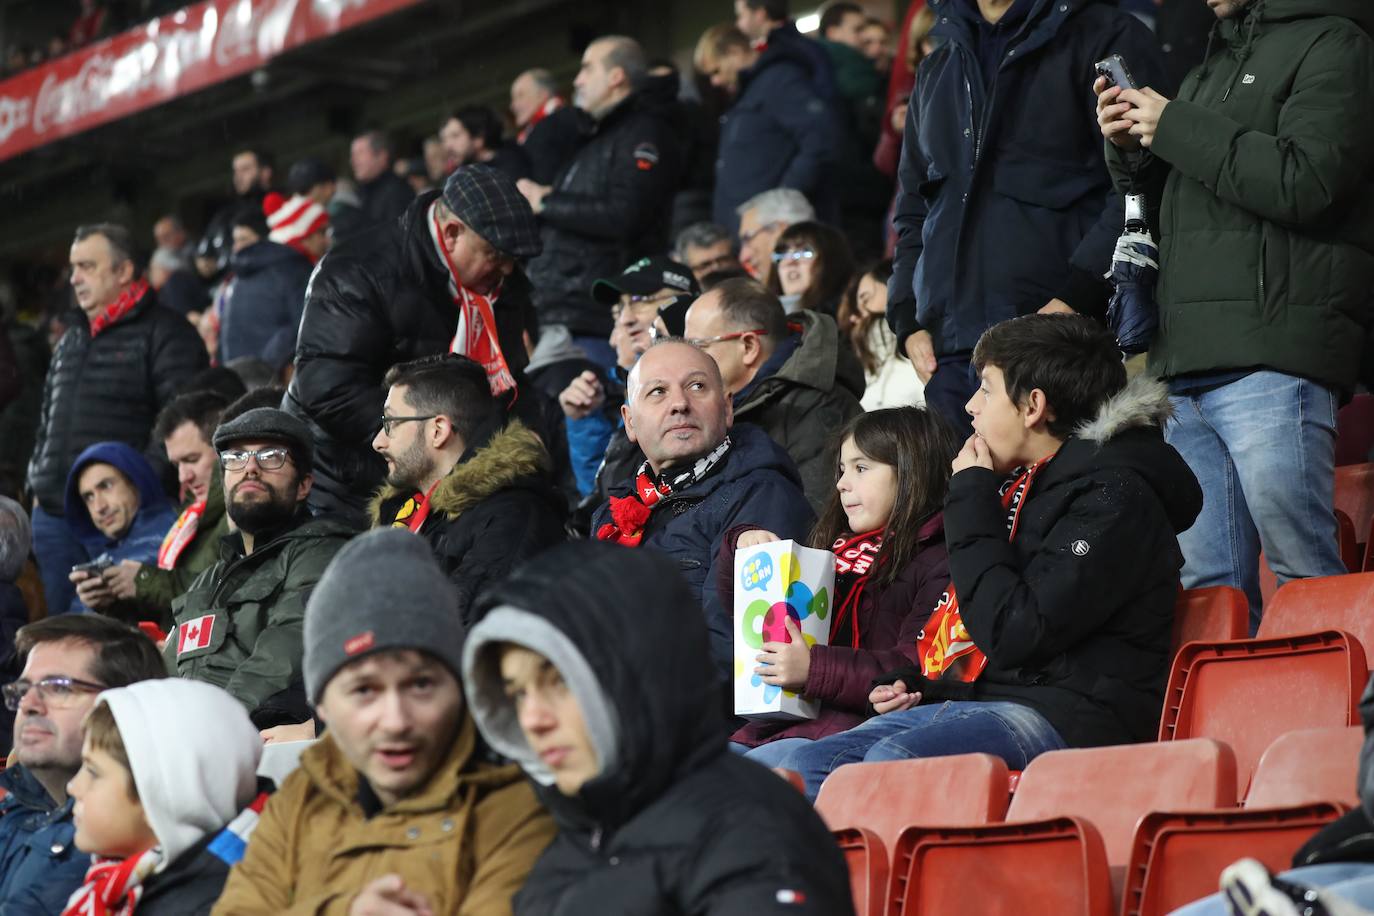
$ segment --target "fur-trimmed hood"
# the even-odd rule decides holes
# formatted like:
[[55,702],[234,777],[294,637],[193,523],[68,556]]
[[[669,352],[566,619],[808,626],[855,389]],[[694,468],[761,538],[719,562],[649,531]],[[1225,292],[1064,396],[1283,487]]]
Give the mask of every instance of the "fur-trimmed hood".
[[1126,429],[1149,427],[1162,428],[1173,415],[1167,384],[1157,379],[1141,375],[1129,381],[1123,389],[1103,403],[1096,418],[1081,424],[1075,431],[1075,436],[1102,445]]
[[[431,497],[431,514],[453,520],[478,503],[496,493],[517,484],[524,478],[541,477],[548,473],[551,462],[547,452],[538,436],[518,420],[511,420],[505,427],[495,432],[486,444],[473,450],[460,461],[439,484]],[[375,494],[369,505],[369,515],[372,525],[377,526],[394,500],[409,498],[412,494],[387,484]]]

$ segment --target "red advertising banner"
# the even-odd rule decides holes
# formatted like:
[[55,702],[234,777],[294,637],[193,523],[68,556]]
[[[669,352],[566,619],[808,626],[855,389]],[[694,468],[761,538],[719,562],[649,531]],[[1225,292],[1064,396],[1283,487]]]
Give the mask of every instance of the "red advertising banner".
[[279,54],[418,3],[424,0],[205,0],[0,82],[0,161],[256,69]]

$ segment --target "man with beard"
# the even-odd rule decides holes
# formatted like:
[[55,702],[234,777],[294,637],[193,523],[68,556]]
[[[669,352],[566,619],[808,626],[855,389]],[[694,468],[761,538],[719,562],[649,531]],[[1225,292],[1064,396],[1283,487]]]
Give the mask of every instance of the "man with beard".
[[372,527],[391,526],[417,533],[429,544],[440,566],[458,591],[458,614],[465,626],[472,624],[468,612],[472,599],[485,585],[503,579],[517,563],[564,539],[564,500],[551,481],[549,456],[538,436],[517,419],[510,418],[489,389],[484,369],[472,360],[452,353],[395,365],[384,378],[388,389],[381,426],[371,445],[387,461],[387,482],[372,500]]
[[42,620],[19,629],[15,649],[25,662],[19,679],[3,686],[3,700],[14,715],[15,762],[0,774],[0,910],[7,915],[60,913],[69,895],[81,884],[91,859],[74,845],[73,802],[67,795],[67,785],[80,768],[84,720],[100,691],[162,676],[166,673],[152,641],[133,627],[99,614],[68,614]]
[[219,454],[227,513],[237,530],[222,538],[218,562],[197,578],[186,594],[172,602],[175,625],[163,650],[173,674],[204,680],[224,689],[245,705],[259,727],[309,719],[302,681],[302,623],[306,601],[330,560],[353,532],[334,518],[312,518],[305,505],[312,483],[313,448],[308,431],[300,421],[278,409],[254,408],[218,427],[212,441]]

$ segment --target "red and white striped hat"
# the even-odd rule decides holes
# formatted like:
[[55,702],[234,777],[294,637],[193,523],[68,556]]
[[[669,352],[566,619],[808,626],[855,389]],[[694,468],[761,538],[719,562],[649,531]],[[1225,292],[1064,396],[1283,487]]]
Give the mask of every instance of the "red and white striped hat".
[[269,228],[269,239],[274,242],[293,246],[301,240],[326,227],[329,222],[328,214],[319,204],[307,197],[297,194],[287,199],[274,191],[265,197],[263,204]]

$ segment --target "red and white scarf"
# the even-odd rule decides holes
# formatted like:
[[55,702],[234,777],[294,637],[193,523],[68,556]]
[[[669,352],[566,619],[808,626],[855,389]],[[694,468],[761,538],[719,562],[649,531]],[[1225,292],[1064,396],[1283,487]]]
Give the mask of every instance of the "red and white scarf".
[[161,852],[156,848],[126,859],[94,858],[83,883],[70,897],[61,916],[132,916],[143,893],[142,883],[154,870],[161,861]]
[[414,533],[419,533],[431,510],[431,496],[441,481],[436,481],[426,493],[417,492],[404,503],[398,510],[391,524],[395,528],[404,528]]
[[557,96],[550,96],[542,106],[534,112],[529,121],[517,134],[517,143],[523,144],[536,125],[545,118],[566,105],[564,100]]
[[728,436],[720,445],[709,454],[695,462],[690,469],[669,479],[655,480],[647,461],[642,464],[637,474],[635,488],[626,497],[610,497],[609,504],[612,521],[604,524],[597,531],[597,539],[631,547],[639,546],[653,509],[665,498],[690,486],[707,476],[722,460],[732,444]]
[[[918,637],[918,653],[923,675],[930,680],[942,679],[972,682],[982,673],[988,662],[986,655],[974,644],[962,620],[955,587],[952,581]],[[998,490],[1007,517],[1008,540],[1014,540],[1021,511],[1025,504],[1033,480],[1053,456],[1049,456],[1027,467],[1015,470]]]
[[165,537],[159,549],[157,563],[159,570],[173,570],[184,548],[196,537],[200,522],[206,508],[206,499],[202,499],[187,507],[180,515]]
[[90,322],[91,336],[95,337],[127,315],[139,302],[149,290],[149,285],[145,279],[135,280],[121,295]]
[[516,388],[516,382],[501,348],[497,333],[493,307],[499,295],[499,288],[489,296],[484,296],[465,287],[441,239],[441,229],[436,210],[432,204],[430,230],[433,243],[448,271],[448,289],[458,310],[458,326],[449,351],[467,357],[482,365],[486,372],[492,393],[498,397]]
[[832,620],[829,645],[837,645],[837,638],[843,624],[848,619],[850,627],[850,646],[856,649],[860,647],[861,634],[858,607],[868,581],[877,564],[882,545],[885,529],[880,529],[864,534],[842,536],[835,541],[831,549],[835,556],[836,578],[836,593],[845,595]]

